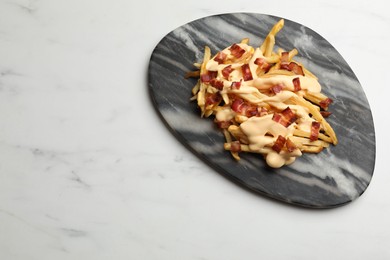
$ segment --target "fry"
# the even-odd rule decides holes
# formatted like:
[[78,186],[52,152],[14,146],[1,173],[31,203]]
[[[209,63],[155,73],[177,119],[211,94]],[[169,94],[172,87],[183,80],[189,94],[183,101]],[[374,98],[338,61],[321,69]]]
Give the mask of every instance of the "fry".
[[265,40],[261,46],[260,49],[265,57],[267,57],[271,55],[273,48],[275,44],[275,37],[278,32],[283,28],[284,24],[284,20],[282,19],[275,24],[267,36]]
[[[247,152],[254,153],[265,154],[269,153],[272,149],[268,147],[266,147],[260,150],[251,150],[248,145],[241,144],[240,147],[242,152]],[[224,149],[230,151],[232,146],[231,143],[225,143],[224,145]]]
[[[310,134],[311,133],[307,132],[297,129],[295,129],[294,132],[294,136],[299,137],[304,137],[308,139],[310,138]],[[318,137],[318,139],[322,140],[328,143],[333,143],[332,138],[321,133],[320,133]]]
[[[247,137],[238,126],[234,125],[231,125],[227,130],[235,139],[236,140],[240,141],[240,143],[244,144],[248,144],[249,142]],[[227,141],[230,142],[232,141]]]
[[243,38],[241,41],[241,43],[245,44],[249,44],[249,38]]

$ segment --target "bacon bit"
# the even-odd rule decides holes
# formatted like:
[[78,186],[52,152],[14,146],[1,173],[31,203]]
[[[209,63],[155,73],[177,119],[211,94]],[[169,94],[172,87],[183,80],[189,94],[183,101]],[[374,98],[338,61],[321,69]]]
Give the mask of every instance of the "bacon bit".
[[215,56],[214,60],[218,62],[218,64],[220,64],[224,63],[225,59],[226,61],[227,54],[223,52],[217,52],[219,53]]
[[294,112],[288,107],[282,111],[281,114],[286,117],[290,117],[295,116]]
[[201,81],[205,83],[209,83],[211,79],[210,75],[208,74],[202,74],[200,77]]
[[333,100],[329,98],[327,98],[321,101],[320,102],[319,104],[322,109],[327,109],[329,105],[333,102]]
[[236,81],[232,82],[231,87],[233,89],[240,89],[242,80],[238,81],[239,82]]
[[261,66],[265,63],[266,63],[264,58],[256,58],[256,61],[255,59],[254,64],[259,65],[257,66]]
[[290,62],[288,66],[289,70],[294,72],[295,74],[304,76],[304,74],[303,70],[301,66],[294,62]]
[[272,145],[272,149],[278,153],[280,153],[280,152],[285,144],[286,143],[286,139],[283,136],[279,135],[276,140],[273,146]]
[[259,108],[255,105],[250,105],[246,103],[241,99],[235,99],[232,104],[231,107],[234,112],[247,116],[247,117],[260,116],[260,108]]
[[264,70],[265,72],[269,72],[268,71],[270,68],[271,67],[269,63],[266,62],[264,58],[256,58],[256,61],[255,59],[254,64],[258,65],[260,69]]
[[295,113],[288,107],[287,108],[283,110],[279,115],[279,113],[275,113],[272,118],[274,121],[279,123],[286,127],[287,127],[293,123],[297,120],[297,117]]
[[304,76],[303,67],[294,62],[281,62],[280,67],[280,69],[282,69],[294,72],[296,75],[300,75]]
[[245,112],[245,115],[248,117],[259,116],[260,114],[257,106],[253,105],[254,106],[248,106]]
[[293,123],[298,119],[295,113],[288,107],[281,112],[281,113],[283,117],[287,120],[289,124],[288,125],[292,124]]
[[220,93],[216,93],[212,94],[208,94],[206,97],[205,104],[206,106],[218,104],[222,99],[222,97],[218,94]]
[[231,106],[232,110],[238,113],[241,113],[246,110],[248,105],[241,99],[235,99],[232,104]]
[[229,65],[225,67],[222,69],[222,74],[225,79],[228,79],[229,76],[232,71],[234,70],[231,65]]
[[245,53],[245,50],[241,48],[238,44],[233,44],[229,49],[231,53],[234,57],[238,59],[239,58]]
[[282,118],[281,114],[277,113],[274,113],[273,116],[272,120],[279,123],[281,122]]
[[325,118],[329,117],[332,113],[328,111],[320,111],[321,115]]
[[213,78],[210,82],[211,86],[212,86],[220,90],[222,90],[224,86],[224,85],[223,81],[218,80],[214,78],[214,80]]
[[279,84],[277,85],[275,85],[270,88],[271,91],[275,94],[280,93],[282,91],[283,87],[283,85]]
[[213,79],[217,77],[217,73],[219,72],[216,71],[208,71],[208,72],[201,75],[200,78],[203,83],[208,83]]
[[233,123],[230,121],[215,121],[218,127],[222,129],[226,129]]
[[239,141],[234,141],[232,142],[231,143],[231,152],[240,152],[241,150],[241,145]]
[[297,147],[293,141],[292,141],[288,138],[286,141],[286,147],[288,151],[289,153],[290,151],[290,153],[294,151]]
[[289,63],[281,63],[280,65],[280,69],[289,70],[290,72]]
[[315,121],[313,121],[311,126],[311,130],[310,141],[316,141],[318,138],[320,127],[321,126],[319,122]]
[[289,61],[289,52],[283,52],[282,51],[281,56],[280,62],[284,64],[284,63],[288,63]]
[[252,74],[250,68],[248,64],[245,64],[241,66],[241,68],[243,76],[244,81],[252,80],[253,79]]
[[212,78],[216,78],[218,74],[218,71],[208,71],[208,73],[211,77]]
[[300,80],[298,76],[296,79],[295,77],[292,81],[294,86],[294,91],[296,92],[301,90]]

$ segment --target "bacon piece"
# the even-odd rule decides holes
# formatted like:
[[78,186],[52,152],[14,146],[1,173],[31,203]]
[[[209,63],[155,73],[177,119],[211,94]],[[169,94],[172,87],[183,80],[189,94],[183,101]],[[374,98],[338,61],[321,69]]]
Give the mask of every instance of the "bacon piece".
[[297,147],[294,143],[293,141],[292,141],[288,138],[287,137],[286,143],[286,147],[288,151],[289,153],[290,151],[290,153],[294,151]]
[[280,69],[282,69],[286,70],[291,71],[295,74],[304,76],[303,67],[294,62],[281,62],[280,65]]
[[293,123],[297,120],[297,117],[295,113],[288,107],[285,109],[284,109],[281,113],[284,118],[289,122],[289,125]]
[[265,72],[269,72],[268,71],[270,68],[271,67],[269,63],[266,62],[264,58],[256,58],[256,61],[255,59],[254,64],[258,65],[260,68],[261,69],[265,71]]
[[248,64],[245,64],[241,66],[241,68],[243,76],[244,81],[252,80],[253,79],[252,74],[250,68]]
[[272,120],[279,123],[282,121],[282,115],[278,113],[274,113],[273,116]]
[[332,113],[328,111],[320,111],[321,115],[325,118],[329,117]]
[[290,72],[289,63],[281,63],[280,65],[280,69],[289,70]]
[[318,138],[320,127],[321,126],[319,122],[315,121],[313,121],[311,127],[310,141],[316,141]]
[[292,81],[294,86],[294,91],[296,92],[301,90],[300,80],[298,76],[296,79],[295,77]]
[[261,111],[262,112],[264,116],[264,112],[267,113],[267,111],[265,111],[255,105],[246,103],[244,100],[240,99],[235,99],[232,104],[231,107],[233,111],[242,115],[244,115],[248,117],[259,116],[261,115]]
[[205,83],[209,83],[211,79],[210,75],[208,73],[200,75],[200,77],[201,81]]
[[286,138],[282,137],[284,136],[279,135],[276,140],[272,147],[272,149],[278,153],[280,153],[280,152],[284,146],[286,142]]
[[239,82],[236,81],[232,82],[231,87],[233,89],[240,89],[242,80],[238,81]]
[[265,63],[266,63],[265,59],[263,58],[256,58],[256,61],[255,59],[254,64],[257,64],[255,65],[261,66]]
[[242,48],[237,44],[233,44],[229,49],[231,53],[234,57],[238,59],[239,58],[245,53],[245,50]]
[[211,80],[210,81],[211,86],[212,86],[220,90],[222,90],[224,86],[224,85],[223,81],[218,80],[215,78]]
[[288,107],[287,108],[283,110],[279,115],[279,113],[275,113],[272,118],[274,121],[279,123],[286,127],[290,126],[293,123],[297,120],[297,117],[295,113]]
[[232,110],[238,113],[241,113],[246,110],[248,105],[241,99],[235,99],[232,104],[231,106]]
[[211,78],[216,78],[218,74],[218,71],[208,71],[208,75],[209,74]]
[[241,150],[241,145],[239,141],[235,141],[231,142],[231,151],[234,152],[240,152]]
[[303,70],[301,66],[294,62],[290,62],[288,66],[289,69],[287,70],[289,70],[295,73],[295,74],[304,76],[304,74]]
[[271,91],[275,94],[280,93],[282,91],[283,87],[283,85],[279,84],[277,85],[275,85],[270,88]]
[[219,93],[212,93],[214,94],[210,94],[206,95],[205,102],[206,107],[210,105],[214,105],[219,103],[222,99],[222,98]]
[[280,69],[289,70],[290,70],[289,67],[289,52],[283,52],[281,53],[280,64]]
[[234,70],[231,65],[229,65],[225,67],[222,69],[222,74],[225,79],[228,79],[229,76],[232,71]]
[[225,59],[226,61],[227,54],[223,52],[218,52],[216,56],[215,55],[214,60],[218,62],[218,64],[220,64],[224,63]]
[[245,115],[248,117],[259,116],[260,114],[258,107],[255,105],[250,105],[250,107],[249,105],[245,111]]
[[329,98],[327,98],[321,101],[320,102],[319,104],[322,109],[327,109],[329,105],[333,102],[333,100]]
[[208,83],[213,79],[217,77],[217,73],[219,72],[216,71],[206,71],[208,72],[201,75],[200,76],[201,81],[204,83]]

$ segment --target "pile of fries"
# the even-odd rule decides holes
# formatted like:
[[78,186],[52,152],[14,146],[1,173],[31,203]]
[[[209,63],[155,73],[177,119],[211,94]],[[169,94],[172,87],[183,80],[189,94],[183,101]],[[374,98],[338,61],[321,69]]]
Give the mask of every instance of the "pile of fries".
[[282,19],[273,26],[261,46],[255,48],[249,45],[249,39],[245,38],[212,56],[209,47],[205,47],[203,62],[194,64],[198,69],[189,73],[185,76],[200,78],[192,90],[192,100],[197,102],[202,117],[209,117],[213,115],[216,123],[222,131],[226,139],[224,149],[229,150],[235,159],[240,161],[239,152],[246,152],[262,154],[265,158],[268,165],[274,168],[278,168],[291,163],[303,153],[318,153],[331,144],[336,145],[338,141],[334,131],[325,118],[331,115],[327,108],[333,101],[321,92],[321,87],[316,76],[293,58],[298,54],[297,48],[287,51],[280,49],[274,52],[276,35],[284,27],[284,20]]

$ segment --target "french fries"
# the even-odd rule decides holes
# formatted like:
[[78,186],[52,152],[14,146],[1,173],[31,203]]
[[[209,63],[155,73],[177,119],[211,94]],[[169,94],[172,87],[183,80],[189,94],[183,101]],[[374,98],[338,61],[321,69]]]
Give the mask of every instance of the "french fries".
[[240,160],[239,152],[255,153],[263,155],[268,165],[274,168],[278,168],[291,163],[303,153],[318,153],[331,144],[337,145],[338,141],[336,134],[325,118],[330,114],[328,107],[333,100],[321,92],[321,87],[316,76],[293,58],[298,55],[298,50],[294,48],[289,51],[281,49],[274,51],[277,33],[284,27],[284,20],[280,19],[272,28],[260,46],[256,48],[249,45],[249,38],[244,38],[240,42],[231,45],[212,56],[210,48],[206,46],[202,63],[193,63],[198,70],[186,73],[186,77],[193,77],[200,78],[192,90],[192,101],[196,101],[200,110],[201,117],[215,116],[215,121],[222,131],[225,138],[224,149],[231,152],[234,159]]

